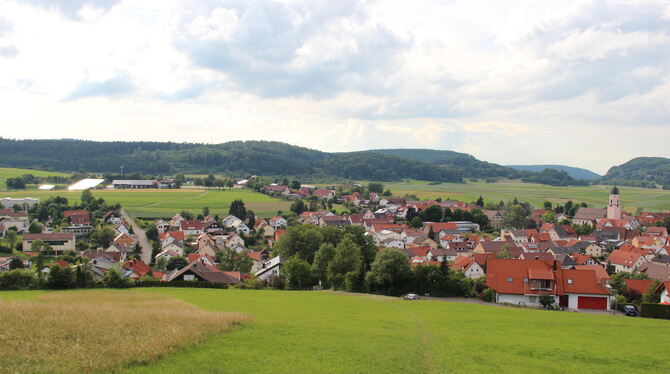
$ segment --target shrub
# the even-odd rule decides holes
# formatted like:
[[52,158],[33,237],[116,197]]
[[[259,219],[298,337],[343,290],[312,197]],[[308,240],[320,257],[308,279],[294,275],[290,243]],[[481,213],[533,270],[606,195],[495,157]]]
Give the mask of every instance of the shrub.
[[106,287],[113,288],[126,288],[130,287],[134,285],[134,283],[131,279],[127,278],[123,278],[116,269],[110,269],[105,275],[103,282]]
[[265,282],[266,283],[268,287],[270,287],[274,289],[284,289],[284,279],[280,276],[275,275],[271,275]]
[[13,270],[0,272],[0,290],[20,290],[37,288],[37,280],[33,271],[28,270],[20,269]]
[[52,289],[60,289],[75,288],[75,279],[74,274],[71,268],[67,267],[63,268],[57,265],[50,266],[50,268],[46,282],[46,287]]
[[495,300],[495,292],[494,290],[490,288],[486,288],[483,292],[481,292],[479,296],[481,300],[488,302],[494,302]]
[[666,319],[670,319],[670,305],[665,304],[643,303],[642,302],[641,307],[640,314],[642,317],[655,318]]
[[227,289],[228,285],[224,283],[217,283],[201,281],[174,281],[166,282],[158,280],[138,280],[133,284],[137,287],[162,287],[185,288],[206,288]]
[[258,278],[255,277],[250,279],[246,279],[241,283],[235,286],[235,288],[242,289],[263,289],[265,285],[264,284],[263,282],[258,279]]
[[544,295],[540,295],[539,300],[541,307],[548,310],[553,310],[556,308],[555,305],[555,298],[553,295],[549,295],[543,294]]

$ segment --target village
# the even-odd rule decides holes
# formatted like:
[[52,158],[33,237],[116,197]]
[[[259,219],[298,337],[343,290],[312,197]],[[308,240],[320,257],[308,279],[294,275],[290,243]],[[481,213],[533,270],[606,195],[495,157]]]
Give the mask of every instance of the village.
[[[81,202],[73,203],[61,198],[39,199],[1,198],[0,236],[23,255],[0,257],[0,270],[34,269],[37,280],[21,280],[26,284],[43,282],[53,288],[90,287],[100,283],[109,287],[166,284],[181,286],[197,283],[217,287],[302,289],[340,289],[349,291],[394,294],[409,292],[425,295],[474,297],[491,302],[527,307],[580,311],[610,311],[643,302],[670,303],[670,246],[667,229],[670,213],[639,212],[634,215],[623,211],[618,187],[613,187],[605,209],[570,203],[553,207],[549,201],[539,210],[518,201],[496,203],[426,200],[394,196],[379,183],[342,185],[329,188],[289,184],[261,186],[261,193],[292,201],[291,210],[263,219],[246,210],[242,201],[234,201],[227,217],[210,214],[206,206],[200,213],[178,212],[170,219],[131,219],[117,206],[108,206],[103,199],[94,198],[95,190],[84,189]],[[420,278],[436,268],[446,273],[444,286],[427,287]],[[155,181],[115,181],[114,188],[157,188]],[[375,266],[385,255],[387,260],[403,259],[392,268]],[[341,204],[347,211],[338,215],[332,204]],[[4,289],[21,288],[8,283],[8,278],[1,282]],[[387,281],[375,281],[376,272],[386,277]],[[244,189],[247,179],[236,182],[236,187]],[[347,253],[347,245],[356,249]]]

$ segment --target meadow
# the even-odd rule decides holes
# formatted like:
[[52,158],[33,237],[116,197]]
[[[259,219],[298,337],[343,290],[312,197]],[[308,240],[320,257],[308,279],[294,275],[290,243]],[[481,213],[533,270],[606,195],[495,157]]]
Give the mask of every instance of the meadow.
[[[485,372],[508,373],[593,373],[612,372],[643,373],[670,373],[670,364],[665,353],[670,345],[667,341],[668,321],[595,314],[541,311],[466,303],[435,301],[407,301],[382,296],[321,292],[192,289],[162,289],[105,290],[96,292],[153,295],[157,294],[178,299],[204,310],[242,313],[251,316],[252,321],[236,326],[230,331],[157,360],[125,368],[124,373],[397,373],[462,373]],[[28,300],[44,293],[31,291],[0,292],[0,299]],[[73,293],[84,299],[81,292],[62,291],[46,293],[56,298],[61,294]],[[190,322],[178,326],[184,329],[192,328]],[[97,330],[97,324],[92,324],[88,329]]]
[[[430,184],[424,181],[407,180],[400,182],[392,182],[384,183],[384,189],[390,189],[396,195],[413,194],[423,199],[448,198],[470,202],[476,201],[480,195],[487,201],[511,200],[516,198],[520,201],[528,202],[537,207],[542,207],[545,200],[555,203],[564,203],[569,200],[576,202],[585,202],[594,207],[605,207],[607,203],[611,186],[600,186],[558,187],[520,182],[515,180],[506,180],[493,183],[478,182]],[[650,189],[631,187],[619,187],[624,210],[634,213],[638,207],[655,211],[670,210],[670,190]],[[365,185],[368,182],[358,182]]]
[[[268,217],[275,215],[278,210],[288,211],[291,203],[249,190],[231,189],[186,189],[166,190],[149,189],[145,190],[94,190],[93,195],[97,198],[102,197],[109,203],[120,203],[129,214],[138,217],[170,217],[182,210],[190,211],[198,215],[204,206],[208,206],[212,214],[227,215],[231,202],[236,199],[242,199],[248,209],[254,210],[255,214],[259,216]],[[61,196],[77,202],[81,195],[80,191],[57,190],[51,191],[25,190],[19,191],[0,192],[0,197],[31,197],[44,199],[53,196]]]
[[37,177],[59,176],[60,177],[69,177],[69,174],[49,171],[39,170],[26,169],[10,168],[0,168],[0,189],[5,189],[6,185],[5,180],[9,178],[19,177],[26,174],[31,174]]
[[201,310],[183,301],[162,295],[145,293],[108,290],[88,290],[45,293],[40,292],[24,293],[35,298],[21,297],[20,293],[10,294],[10,298],[22,300],[0,302],[0,312],[3,316],[4,327],[0,339],[0,345],[12,354],[0,356],[0,371],[11,373],[70,373],[77,372],[90,373],[115,371],[128,366],[148,363],[176,352],[181,348],[203,341],[207,338],[228,331],[236,324],[249,321],[249,317],[236,313],[209,312]]

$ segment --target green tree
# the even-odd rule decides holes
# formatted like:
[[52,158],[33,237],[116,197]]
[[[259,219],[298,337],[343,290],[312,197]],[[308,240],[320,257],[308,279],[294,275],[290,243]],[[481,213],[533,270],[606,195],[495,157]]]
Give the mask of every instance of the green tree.
[[324,238],[319,227],[312,225],[295,225],[289,227],[284,235],[275,243],[274,250],[279,254],[287,258],[290,258],[297,254],[299,258],[309,263],[313,262],[315,253],[323,242]]
[[345,237],[337,246],[335,249],[335,255],[328,265],[328,276],[332,284],[335,289],[342,289],[344,285],[345,275],[351,272],[356,272],[360,270],[361,254],[361,248],[349,237]]
[[156,261],[156,268],[160,270],[165,270],[167,264],[167,260],[166,257],[162,256]]
[[70,267],[63,267],[56,265],[51,266],[48,274],[46,283],[46,287],[52,289],[60,289],[75,288],[75,281],[73,272]]
[[157,227],[154,225],[156,224],[151,224],[147,230],[145,232],[146,236],[149,240],[156,241],[159,239],[159,233]]
[[551,295],[544,294],[540,295],[539,300],[540,304],[544,309],[551,310],[555,309],[555,297],[552,295]]
[[377,253],[376,257],[371,266],[371,270],[366,274],[366,283],[369,285],[370,291],[380,293],[391,295],[399,295],[406,291],[408,285],[412,277],[410,266],[404,253],[394,249],[388,249]]
[[90,189],[87,189],[82,191],[81,196],[82,205],[87,206],[91,203],[92,200],[94,200],[94,197]]
[[432,205],[425,209],[424,213],[425,221],[432,222],[441,222],[443,217],[443,213],[442,209],[439,205],[435,204],[436,205]]
[[476,206],[480,207],[484,207],[485,203],[484,205],[484,200],[482,196],[480,195],[475,204]]
[[661,283],[659,280],[654,280],[650,285],[643,295],[642,298],[642,302],[653,303],[659,303],[660,301],[660,293],[656,292],[658,288]]
[[10,270],[19,269],[23,269],[24,267],[23,261],[18,257],[13,257],[10,262],[9,264],[9,268]]
[[132,286],[133,281],[131,279],[122,277],[117,269],[111,268],[105,275],[103,282],[104,285],[109,288],[126,288]]
[[312,271],[319,280],[321,287],[325,289],[330,288],[331,286],[328,276],[328,266],[330,262],[335,256],[335,246],[330,243],[323,243],[319,248],[314,257],[314,261],[312,265]]
[[297,190],[301,188],[301,185],[299,181],[295,180],[294,180],[290,183],[289,187],[290,189]]
[[545,201],[543,204],[544,209],[547,210],[552,210],[552,203],[549,201]]
[[113,229],[106,227],[101,228],[97,228],[91,232],[91,241],[93,245],[105,248],[109,247],[116,235]]
[[293,212],[297,215],[299,215],[304,212],[308,210],[303,200],[300,199],[295,201],[291,204],[290,210]]
[[556,223],[556,217],[554,212],[550,210],[541,215],[542,221],[549,223]]
[[423,223],[420,217],[418,216],[413,217],[410,222],[410,227],[413,228],[421,228]]
[[186,258],[179,256],[174,256],[176,257],[171,257],[168,261],[166,265],[166,270],[170,271],[171,270],[177,270],[182,269],[187,266],[189,265],[189,264]]
[[383,183],[371,182],[369,183],[368,184],[368,190],[369,192],[380,193],[380,194],[383,193],[384,189]]
[[43,232],[43,226],[41,223],[37,222],[32,222],[29,226],[28,230],[30,234],[38,234]]
[[5,239],[6,239],[9,246],[10,250],[14,250],[17,242],[17,232],[14,230],[7,230],[5,235]]
[[253,230],[255,226],[256,218],[255,214],[253,210],[248,210],[247,215],[247,225],[249,228],[249,229]]
[[207,216],[210,214],[210,210],[208,206],[206,206],[202,208],[202,215],[206,217]]
[[219,269],[223,271],[239,271],[245,273],[249,273],[253,265],[253,260],[248,256],[247,252],[238,252],[228,249],[224,249],[216,254],[216,260],[219,264]]
[[229,210],[229,215],[233,215],[241,220],[245,220],[247,217],[247,211],[243,201],[240,199],[235,199],[231,204]]
[[285,276],[287,288],[295,290],[311,289],[312,285],[312,277],[310,265],[306,262],[296,257],[294,257],[285,263],[281,271]]

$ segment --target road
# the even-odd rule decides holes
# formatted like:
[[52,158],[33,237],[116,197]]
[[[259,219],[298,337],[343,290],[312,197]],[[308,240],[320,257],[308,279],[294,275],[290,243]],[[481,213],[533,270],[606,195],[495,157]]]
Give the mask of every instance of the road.
[[152,247],[150,242],[146,236],[145,231],[126,213],[124,209],[121,209],[120,212],[122,218],[129,222],[132,227],[134,234],[137,238],[141,248],[141,260],[145,263],[149,265],[151,261]]

